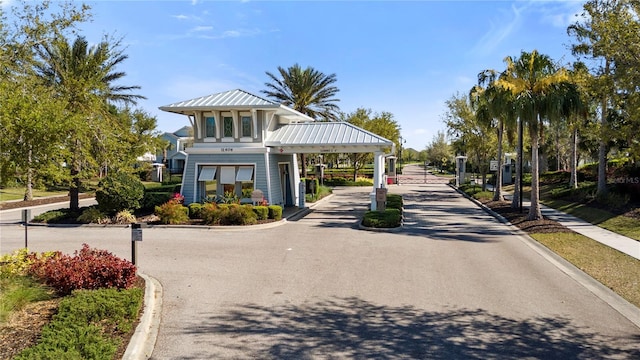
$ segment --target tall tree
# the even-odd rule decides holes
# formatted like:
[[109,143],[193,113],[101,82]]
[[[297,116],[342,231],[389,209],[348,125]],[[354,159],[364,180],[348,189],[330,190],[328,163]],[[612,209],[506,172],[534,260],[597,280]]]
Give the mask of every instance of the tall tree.
[[449,135],[455,138],[453,145],[466,155],[476,166],[480,172],[482,177],[482,188],[486,191],[486,176],[489,169],[489,164],[490,158],[495,152],[495,136],[493,130],[494,123],[491,116],[484,114],[488,111],[487,102],[473,102],[476,106],[474,107],[467,96],[456,94],[446,101],[447,110],[444,116],[444,119],[447,126]]
[[[392,113],[387,112],[373,113],[371,109],[358,108],[356,111],[348,114],[341,114],[341,119],[363,129],[397,143],[399,142],[400,132],[400,126],[394,118]],[[354,182],[357,178],[358,171],[363,168],[366,164],[371,162],[372,158],[372,154],[368,153],[354,153],[348,154],[354,170],[353,176]]]
[[[338,119],[339,106],[335,103],[340,100],[334,96],[340,91],[334,84],[338,80],[335,74],[326,75],[310,66],[304,69],[297,63],[287,68],[278,67],[278,75],[269,72],[265,72],[271,81],[265,83],[267,89],[261,91],[270,98],[292,108],[317,120],[332,121]],[[302,172],[302,177],[306,177],[306,160],[304,154],[301,154]]]
[[423,156],[425,161],[438,167],[441,173],[445,165],[451,160],[452,156],[451,147],[446,140],[446,137],[444,132],[439,131],[433,138],[431,142],[425,147],[424,156],[421,151],[421,161]]
[[0,177],[2,183],[7,183],[11,177],[17,179],[25,185],[25,200],[31,200],[33,185],[44,179],[57,182],[62,179],[60,168],[66,151],[63,142],[68,132],[68,115],[66,111],[66,100],[60,97],[37,76],[34,67],[38,59],[37,50],[57,37],[74,32],[77,24],[90,19],[89,6],[67,2],[54,2],[58,7],[53,9],[51,0],[33,3],[25,2],[10,8],[12,22],[8,23],[3,11],[9,7],[0,7],[0,104],[0,133],[0,147],[3,153],[0,157]]
[[637,45],[640,41],[640,3],[632,0],[590,0],[585,3],[583,17],[568,28],[568,33],[574,37],[576,42],[572,46],[573,53],[590,62],[594,76],[591,78],[592,89],[599,99],[600,130],[598,136],[598,178],[597,195],[601,196],[607,194],[607,181],[606,176],[607,156],[616,139],[623,140],[617,142],[632,156],[640,157],[640,143],[635,135],[640,128],[637,111],[640,106],[640,97],[637,88],[640,83],[640,50]]
[[503,153],[504,135],[506,130],[508,138],[512,139],[515,131],[517,114],[515,112],[515,104],[511,93],[496,85],[496,81],[500,75],[497,71],[490,69],[482,71],[478,75],[478,85],[474,86],[470,93],[470,98],[472,107],[477,107],[476,116],[480,122],[490,125],[495,122],[497,137],[497,154],[498,168],[493,201],[502,200],[503,196],[502,192],[503,174]]
[[91,155],[92,144],[103,139],[112,139],[109,135],[113,128],[117,128],[119,124],[114,119],[109,110],[112,103],[135,104],[137,100],[145,97],[131,92],[140,88],[139,86],[127,86],[117,83],[127,75],[116,68],[129,57],[122,50],[121,41],[105,37],[102,41],[92,47],[84,37],[78,36],[72,42],[63,36],[58,36],[49,43],[42,43],[37,49],[41,61],[37,67],[39,74],[44,81],[55,90],[58,97],[65,99],[69,116],[74,125],[73,130],[69,133],[67,146],[71,154],[69,162],[71,180],[70,189],[70,209],[79,209],[79,195],[82,179],[90,177],[98,164]]
[[565,68],[557,68],[548,56],[539,54],[535,49],[532,53],[522,52],[518,59],[506,57],[507,68],[506,75],[497,80],[497,84],[505,89],[511,91],[521,104],[520,111],[520,118],[528,127],[531,145],[532,159],[531,204],[527,218],[529,220],[537,220],[542,218],[539,196],[539,143],[542,133],[544,117],[548,108],[548,100],[558,98],[548,96],[554,90],[554,86],[568,80]]

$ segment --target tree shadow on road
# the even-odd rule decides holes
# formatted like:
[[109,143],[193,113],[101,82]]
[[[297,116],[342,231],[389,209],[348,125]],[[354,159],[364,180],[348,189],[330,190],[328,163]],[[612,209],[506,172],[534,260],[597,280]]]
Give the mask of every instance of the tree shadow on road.
[[622,358],[640,358],[640,350],[635,347],[640,339],[638,335],[610,338],[576,326],[568,319],[560,317],[540,317],[525,319],[508,318],[480,309],[466,309],[452,308],[446,311],[427,311],[410,306],[379,306],[356,297],[333,299],[310,304],[267,307],[248,304],[235,307],[220,315],[204,315],[200,322],[187,325],[185,331],[198,339],[219,347],[221,352],[242,358],[280,359],[341,358],[372,359],[516,359],[525,358],[548,359]]

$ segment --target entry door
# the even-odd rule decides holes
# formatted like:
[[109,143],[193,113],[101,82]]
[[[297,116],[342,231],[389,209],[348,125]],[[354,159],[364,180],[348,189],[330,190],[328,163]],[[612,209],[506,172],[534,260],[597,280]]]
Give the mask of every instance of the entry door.
[[279,164],[280,175],[281,185],[281,189],[285,206],[293,206],[293,200],[291,186],[291,181],[290,177],[289,164]]

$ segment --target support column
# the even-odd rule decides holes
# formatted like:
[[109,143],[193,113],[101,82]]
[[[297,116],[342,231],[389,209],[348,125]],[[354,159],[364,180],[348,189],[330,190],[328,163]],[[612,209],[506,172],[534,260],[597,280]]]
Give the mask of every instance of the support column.
[[299,189],[300,177],[297,158],[297,154],[292,154],[291,156],[292,158],[290,171],[292,171],[294,176],[293,181],[293,190],[294,204],[299,204],[299,198],[300,196],[304,196],[304,194],[300,195],[298,189]]
[[384,154],[381,152],[374,152],[374,166],[373,185],[373,189],[370,194],[371,206],[371,210],[373,211],[377,210],[376,201],[376,189],[384,186],[382,179],[384,171]]

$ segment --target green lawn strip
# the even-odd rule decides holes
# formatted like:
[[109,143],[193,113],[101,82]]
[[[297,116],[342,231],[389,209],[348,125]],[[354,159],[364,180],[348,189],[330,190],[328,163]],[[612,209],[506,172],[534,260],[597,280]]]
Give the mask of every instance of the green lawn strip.
[[611,231],[640,241],[640,220],[621,215],[616,215],[608,211],[587,206],[582,204],[559,200],[542,200],[545,205],[572,215],[584,220],[590,223]]
[[574,233],[538,233],[529,235],[601,283],[609,288],[634,305],[640,307],[640,260],[636,259],[582,235]]
[[43,328],[38,344],[26,349],[13,359],[25,359],[107,359],[112,360],[115,356],[119,347],[125,343],[129,337],[142,306],[143,298],[143,290],[138,287],[126,290],[106,289],[77,291],[62,300],[59,306],[57,314],[53,317],[52,321]]
[[51,290],[45,286],[40,284],[28,277],[22,276],[2,276],[0,279],[0,323],[4,323],[9,318],[10,314],[23,308],[30,303],[38,301],[47,300],[53,297]]
[[[25,192],[25,188],[4,188],[0,190],[0,201],[23,200]],[[57,196],[66,196],[68,193],[68,189],[66,190],[49,191],[45,190],[39,190],[33,189],[33,197],[36,198],[40,197]]]

